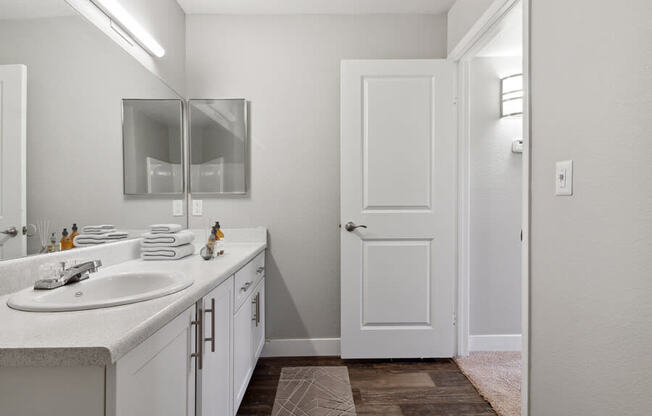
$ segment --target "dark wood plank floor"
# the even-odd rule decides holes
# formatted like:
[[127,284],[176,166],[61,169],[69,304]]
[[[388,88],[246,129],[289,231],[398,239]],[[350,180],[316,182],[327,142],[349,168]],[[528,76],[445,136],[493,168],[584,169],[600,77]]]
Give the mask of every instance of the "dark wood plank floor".
[[357,414],[361,416],[372,415],[399,416],[443,415],[450,416],[481,416],[496,415],[492,408],[479,394],[453,361],[448,359],[426,360],[342,360],[338,357],[299,357],[295,358],[261,358],[256,368],[237,415],[244,416],[255,416],[271,415],[278,381],[282,367],[303,366],[331,366],[344,365],[348,367]]

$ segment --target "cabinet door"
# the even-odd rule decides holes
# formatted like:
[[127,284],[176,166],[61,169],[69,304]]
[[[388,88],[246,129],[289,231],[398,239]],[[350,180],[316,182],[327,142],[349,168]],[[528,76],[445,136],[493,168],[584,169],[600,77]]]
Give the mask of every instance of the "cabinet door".
[[234,413],[236,413],[245,392],[253,370],[252,341],[252,332],[251,328],[252,318],[252,306],[250,302],[251,296],[236,312],[234,316],[234,332],[233,345],[234,367]]
[[107,381],[108,414],[113,414],[112,409],[116,416],[137,416],[147,415],[168,416],[195,416],[195,362],[191,355],[194,351],[195,332],[191,324],[195,315],[195,305],[177,317],[119,360],[115,365],[108,368]]
[[203,336],[204,340],[203,351],[202,369],[198,370],[198,384],[197,388],[199,395],[197,416],[229,416],[233,415],[232,406],[233,396],[232,391],[233,387],[232,376],[232,325],[233,277],[230,277],[202,299],[204,317],[203,326]]
[[252,320],[253,340],[253,364],[254,368],[258,358],[259,358],[265,343],[265,280],[263,277],[257,288],[253,295],[254,305],[254,315]]

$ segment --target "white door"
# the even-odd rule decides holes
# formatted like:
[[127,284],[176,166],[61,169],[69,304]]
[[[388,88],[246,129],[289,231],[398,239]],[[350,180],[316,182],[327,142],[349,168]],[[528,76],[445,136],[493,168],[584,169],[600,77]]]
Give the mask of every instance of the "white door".
[[[455,343],[454,318],[456,246],[456,156],[454,97],[454,64],[443,60],[357,60],[342,62],[341,75],[341,352],[342,358],[409,358],[453,356]],[[348,222],[368,227],[347,230]]]
[[204,321],[202,338],[204,338],[202,369],[198,370],[198,389],[201,393],[201,399],[198,403],[197,416],[232,416],[233,387],[232,370],[232,338],[233,334],[232,323],[233,309],[232,305],[233,295],[233,276],[216,288],[203,298]]
[[26,223],[26,169],[25,165],[26,143],[26,65],[0,65],[0,236],[0,260],[20,257],[26,255],[26,238],[22,232],[22,228]]

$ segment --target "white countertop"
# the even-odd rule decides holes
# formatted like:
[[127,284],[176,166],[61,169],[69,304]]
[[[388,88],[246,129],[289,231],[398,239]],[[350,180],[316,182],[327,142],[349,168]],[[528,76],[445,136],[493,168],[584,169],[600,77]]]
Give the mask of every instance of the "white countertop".
[[6,303],[10,295],[0,296],[0,366],[104,366],[115,362],[201,298],[243,266],[266,248],[265,242],[252,243],[227,243],[225,254],[211,261],[205,261],[197,254],[178,261],[152,261],[132,260],[105,268],[90,277],[99,279],[104,274],[128,271],[176,271],[188,274],[194,278],[194,282],[190,287],[174,294],[151,300],[122,306],[73,312],[25,312],[9,308]]

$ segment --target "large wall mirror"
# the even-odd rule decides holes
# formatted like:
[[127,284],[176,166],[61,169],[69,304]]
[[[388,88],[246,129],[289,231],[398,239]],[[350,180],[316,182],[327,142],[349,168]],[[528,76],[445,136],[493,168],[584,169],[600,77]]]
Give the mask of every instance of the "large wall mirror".
[[247,130],[247,104],[245,99],[225,99],[197,100],[193,99],[188,101],[189,115],[190,156],[190,190],[193,195],[223,196],[234,195],[243,195],[247,193],[248,145]]
[[[0,52],[1,116],[0,204],[0,233],[0,259],[9,259],[48,251],[50,239],[61,240],[64,228],[69,236],[75,223],[80,233],[86,225],[109,225],[133,238],[139,236],[148,225],[155,223],[177,223],[186,226],[187,217],[173,215],[173,200],[183,199],[180,107],[183,98],[145,68],[111,39],[82,17],[63,0],[50,0],[47,5],[41,0],[3,0],[0,4]],[[126,129],[131,131],[133,140],[144,146],[138,149],[132,163],[127,160],[123,167],[123,136],[122,128],[123,102],[125,98],[143,100],[125,101]],[[11,129],[26,121],[25,149],[21,151],[21,137]],[[11,107],[21,90],[26,91],[26,108]],[[132,197],[128,194],[132,192],[169,195],[155,198]],[[151,108],[150,99],[165,104]],[[123,172],[129,173],[130,182],[123,181]],[[21,172],[26,172],[25,184],[21,185]]]

